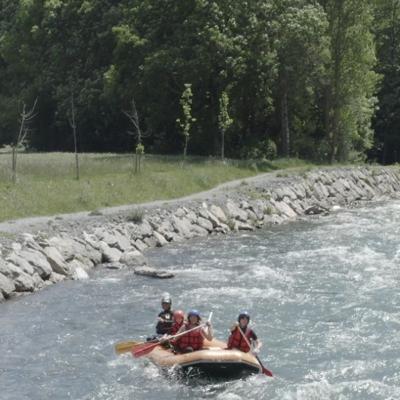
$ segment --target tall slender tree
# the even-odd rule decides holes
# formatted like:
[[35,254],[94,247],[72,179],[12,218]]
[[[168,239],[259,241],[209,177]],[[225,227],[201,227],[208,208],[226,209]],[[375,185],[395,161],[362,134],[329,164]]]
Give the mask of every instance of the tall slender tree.
[[376,39],[378,61],[377,70],[382,75],[382,83],[378,95],[378,110],[374,120],[375,136],[374,148],[370,155],[385,164],[386,164],[400,161],[400,48],[400,0],[376,0],[375,5],[375,10],[374,31]]
[[374,70],[376,60],[375,53],[374,39],[371,30],[373,15],[372,0],[322,0],[323,5],[328,17],[331,57],[328,82],[326,89],[326,124],[325,128],[329,138],[329,162],[348,160],[352,153],[361,154],[372,145],[371,119],[373,115],[376,102],[375,93],[378,76]]
[[187,155],[187,151],[190,134],[190,132],[192,125],[196,120],[192,115],[192,102],[193,94],[191,89],[192,85],[187,83],[186,84],[181,96],[180,102],[182,109],[182,117],[177,119],[177,123],[181,130],[181,132],[184,138],[183,157],[183,163],[186,159]]
[[233,119],[230,117],[228,107],[229,109],[229,98],[227,92],[223,91],[220,98],[219,105],[219,109],[218,122],[219,128],[221,135],[221,160],[224,160],[225,156],[225,135],[227,131],[233,123]]

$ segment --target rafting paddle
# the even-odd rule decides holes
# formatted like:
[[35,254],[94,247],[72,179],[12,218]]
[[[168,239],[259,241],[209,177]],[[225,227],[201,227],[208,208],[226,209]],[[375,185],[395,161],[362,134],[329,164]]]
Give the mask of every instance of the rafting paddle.
[[[133,356],[137,358],[145,355],[149,353],[156,347],[160,344],[164,342],[169,341],[172,339],[175,339],[195,330],[202,328],[207,325],[204,323],[191,329],[172,336],[167,336],[166,338],[162,338],[157,341],[158,342],[147,343],[149,342],[145,343],[139,345],[132,348],[132,352]],[[212,311],[210,314],[207,322],[210,322],[212,317]]]
[[[262,363],[258,356],[253,352],[252,353],[259,363],[261,367],[262,371],[262,373],[266,375],[266,376],[273,377],[273,375],[271,371],[266,368],[265,367]],[[239,331],[245,340],[251,350],[251,346],[252,347],[248,339],[245,335],[239,325],[238,327]]]
[[[118,354],[122,354],[131,351],[133,347],[135,347],[139,346],[143,344],[147,344],[151,342],[149,342],[143,343],[145,342],[131,341],[125,341],[121,342],[118,342],[115,346],[115,352]],[[153,340],[152,343],[154,343]]]

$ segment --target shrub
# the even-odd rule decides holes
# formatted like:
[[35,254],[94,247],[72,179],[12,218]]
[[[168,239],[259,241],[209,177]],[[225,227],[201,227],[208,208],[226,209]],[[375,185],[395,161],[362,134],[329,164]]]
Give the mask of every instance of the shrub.
[[276,159],[277,155],[277,146],[273,140],[268,138],[263,140],[252,146],[248,147],[243,150],[242,155],[244,158],[255,159],[271,160]]
[[136,224],[139,224],[143,222],[144,212],[142,209],[135,208],[137,209],[132,210],[126,219],[127,221],[132,222]]

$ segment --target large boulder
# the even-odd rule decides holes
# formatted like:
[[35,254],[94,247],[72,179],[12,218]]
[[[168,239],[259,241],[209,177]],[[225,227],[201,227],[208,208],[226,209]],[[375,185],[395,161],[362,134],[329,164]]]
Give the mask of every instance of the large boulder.
[[[126,232],[130,236],[130,240],[133,241],[137,239],[142,239],[146,237],[148,237],[152,235],[153,228],[149,221],[143,218],[142,222],[138,223],[130,222],[124,224],[124,228]],[[154,226],[154,221],[153,224]]]
[[226,212],[231,219],[239,220],[240,221],[246,223],[248,219],[248,216],[246,211],[239,208],[235,203],[230,200],[228,200],[225,206]]
[[67,264],[59,251],[54,247],[50,246],[45,248],[42,250],[51,266],[53,271],[59,274],[61,274],[66,276],[70,276],[71,272]]
[[157,232],[158,232],[168,241],[172,241],[173,238],[174,228],[171,223],[167,220],[165,220],[161,222],[161,223],[157,228]]
[[201,227],[208,231],[208,232],[212,232],[213,228],[213,224],[207,219],[204,218],[200,216],[197,219],[197,224]]
[[6,260],[7,261],[18,267],[19,267],[20,270],[29,275],[33,275],[35,271],[32,265],[25,259],[17,254],[13,252],[8,255],[8,256]]
[[221,226],[221,221],[212,213],[206,208],[200,208],[198,212],[199,216],[198,218],[202,218],[206,220],[210,223],[211,223],[211,228],[206,226],[202,223],[197,222],[199,225],[206,229],[210,232],[215,228]]
[[228,222],[228,219],[225,214],[221,207],[215,206],[217,205],[212,204],[210,207],[210,212],[217,217],[217,219],[225,224]]
[[146,259],[140,251],[136,250],[132,250],[123,254],[120,258],[119,262],[126,265],[131,266],[142,266],[147,264],[147,260]]
[[145,276],[154,278],[165,279],[173,278],[174,276],[175,275],[169,272],[156,269],[155,268],[146,266],[147,267],[139,267],[135,268],[134,273],[137,275]]
[[9,278],[1,273],[0,274],[0,296],[1,294],[4,298],[8,298],[12,292],[14,292],[16,288],[14,282]]
[[139,239],[137,239],[133,244],[136,249],[142,252],[143,251],[148,248],[148,245],[143,241]]
[[156,246],[159,247],[161,247],[167,244],[168,242],[164,236],[158,232],[157,231],[153,231],[153,235],[156,242]]
[[99,249],[101,250],[102,254],[102,262],[105,263],[109,262],[110,263],[119,262],[120,259],[122,255],[122,252],[116,248],[112,247],[111,247],[106,243],[100,240],[99,245]]
[[52,272],[52,268],[46,257],[42,254],[44,253],[31,249],[25,249],[27,250],[22,250],[17,254],[21,257],[27,261],[33,266],[34,270],[38,273],[41,278],[45,280],[49,278]]
[[85,280],[89,278],[89,276],[86,270],[87,267],[82,263],[75,259],[68,263],[68,265],[72,275],[72,279],[77,280]]
[[0,272],[14,283],[16,292],[32,292],[36,289],[42,287],[44,283],[43,281],[37,273],[33,272],[33,274],[31,275],[23,271],[20,267],[13,264],[9,262],[1,263],[1,268]]
[[171,221],[176,233],[185,238],[192,238],[193,236],[192,230],[192,226],[189,220],[184,217],[180,218],[179,218],[174,215],[173,217],[172,215],[172,221]]
[[66,262],[68,262],[74,259],[79,259],[79,261],[91,267],[91,266],[99,264],[101,261],[101,253],[97,247],[97,238],[93,235],[88,235],[85,231],[83,234],[83,240],[79,238],[71,238],[65,235],[58,237],[53,237],[48,240],[49,245],[57,248],[63,257]]
[[272,202],[274,206],[280,213],[288,218],[292,219],[297,217],[297,215],[289,205],[282,201],[279,201],[273,202],[273,200],[271,200],[271,204]]
[[131,245],[130,240],[119,232],[115,230],[110,230],[110,231],[103,229],[105,230],[98,230],[97,236],[98,236],[100,240],[106,243],[109,247],[116,248],[121,251],[125,251],[131,248]]
[[14,280],[15,287],[15,291],[18,292],[33,292],[37,286],[36,283],[36,279],[34,279],[34,277],[27,274],[23,272],[21,272]]
[[325,215],[329,214],[329,209],[320,204],[314,204],[306,209],[305,212],[306,215],[317,215],[321,214]]

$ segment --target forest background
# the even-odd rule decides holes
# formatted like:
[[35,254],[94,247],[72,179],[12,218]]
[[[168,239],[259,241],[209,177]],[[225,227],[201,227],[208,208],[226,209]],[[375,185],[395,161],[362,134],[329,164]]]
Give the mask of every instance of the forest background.
[[137,131],[131,136],[132,122],[127,116],[134,100],[140,123],[145,152],[161,154],[177,154],[183,151],[185,140],[180,124],[185,113],[182,103],[186,90],[190,88],[190,134],[188,153],[220,157],[222,139],[226,156],[234,158],[273,158],[278,155],[297,157],[320,162],[375,161],[387,164],[400,161],[400,0],[244,0],[240,1],[184,0],[0,0],[0,146],[13,143],[18,132],[23,104],[29,109],[37,101],[35,116],[30,123],[26,146],[36,151],[74,151],[74,138],[71,120],[75,120],[79,152],[132,152],[137,144]]

